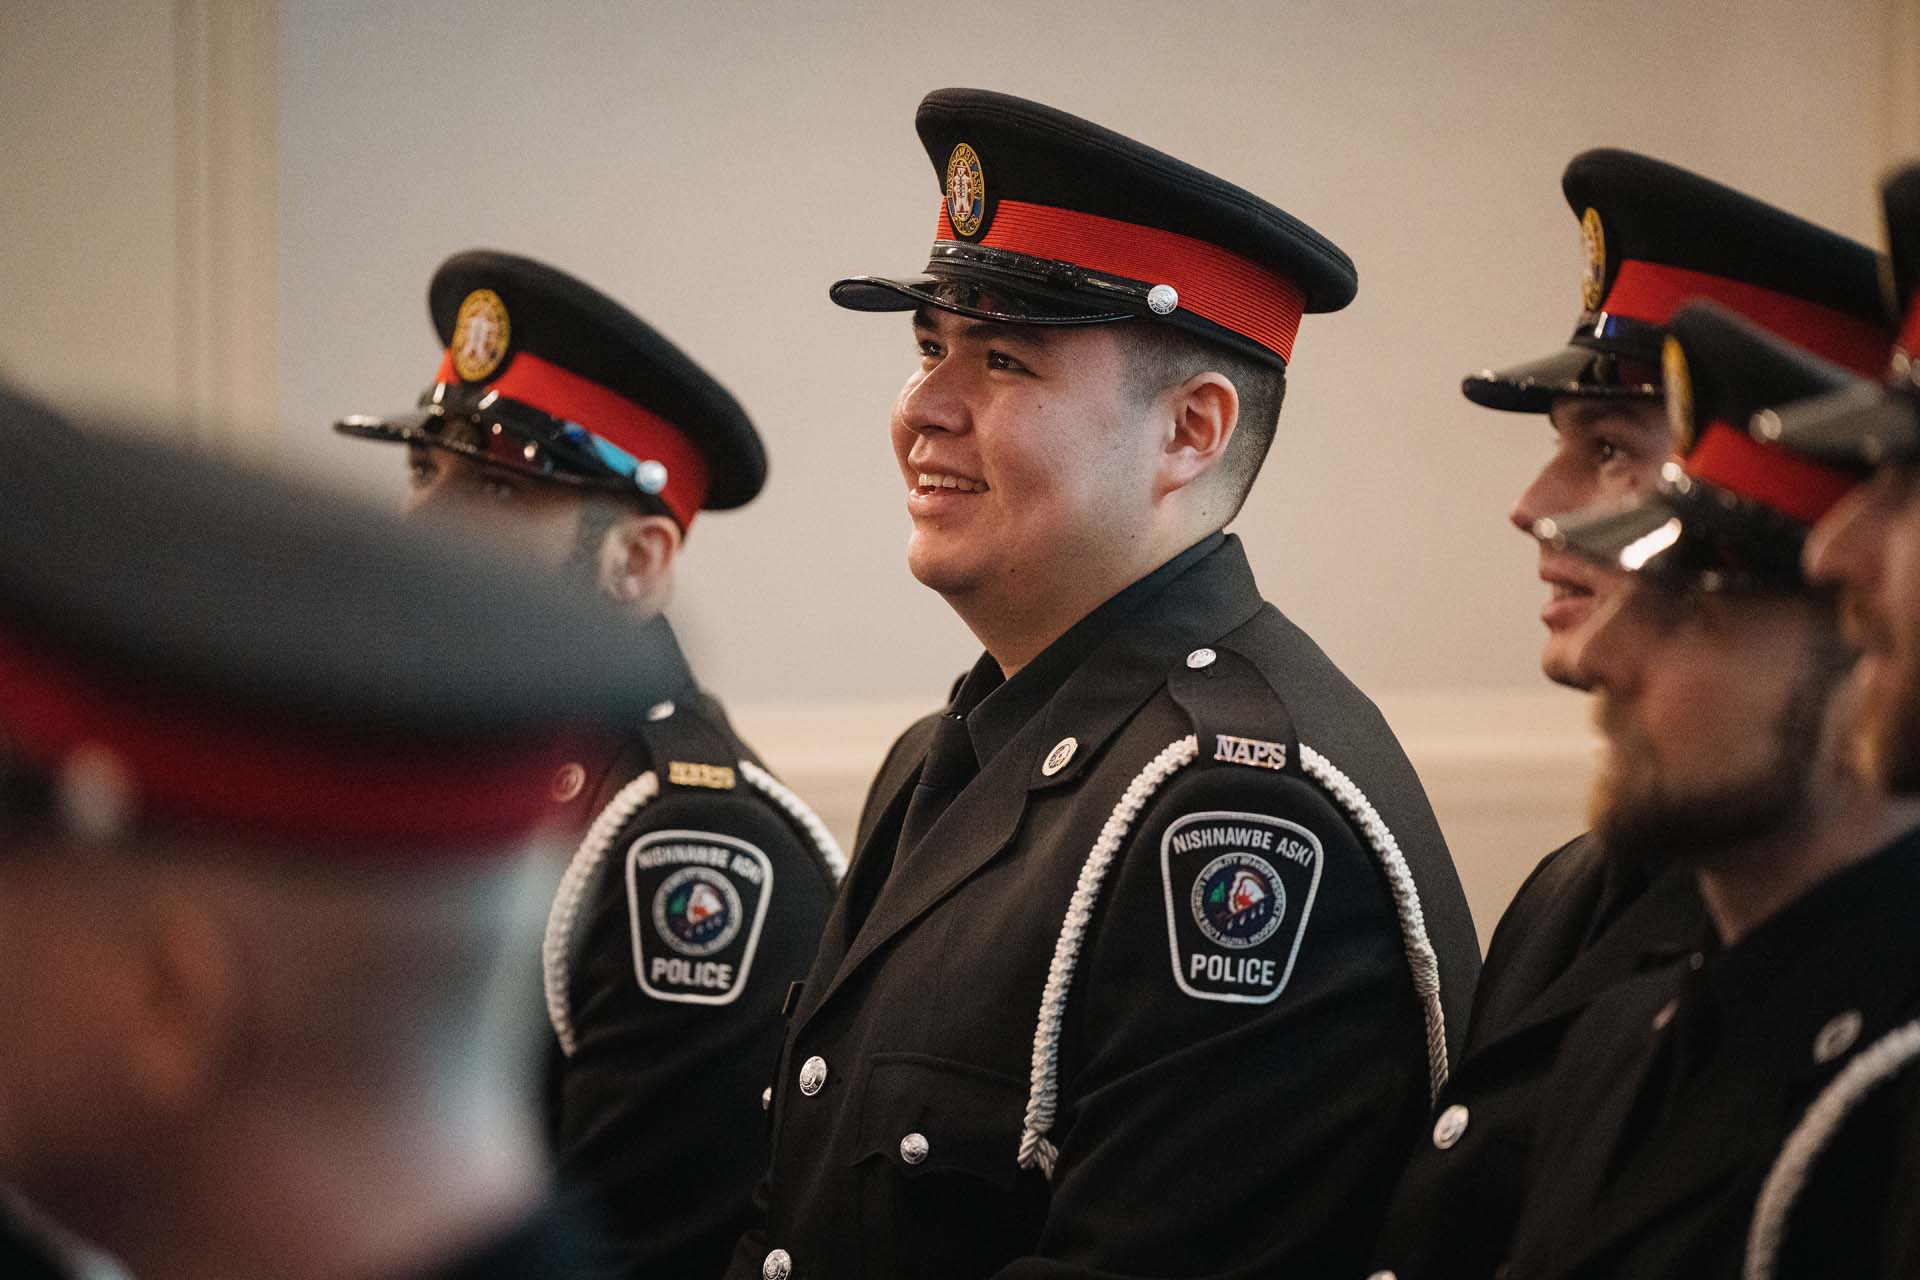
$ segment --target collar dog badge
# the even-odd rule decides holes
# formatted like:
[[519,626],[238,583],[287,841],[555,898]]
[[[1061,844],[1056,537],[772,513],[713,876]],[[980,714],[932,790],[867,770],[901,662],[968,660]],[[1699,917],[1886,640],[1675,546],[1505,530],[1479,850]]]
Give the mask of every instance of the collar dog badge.
[[945,176],[945,188],[948,218],[956,234],[964,238],[973,236],[981,230],[985,211],[985,179],[979,156],[969,144],[963,142],[956,145],[948,160]]
[[481,382],[490,377],[500,366],[506,355],[511,332],[507,309],[498,294],[489,289],[477,289],[468,294],[459,309],[450,346],[456,373],[466,382]]

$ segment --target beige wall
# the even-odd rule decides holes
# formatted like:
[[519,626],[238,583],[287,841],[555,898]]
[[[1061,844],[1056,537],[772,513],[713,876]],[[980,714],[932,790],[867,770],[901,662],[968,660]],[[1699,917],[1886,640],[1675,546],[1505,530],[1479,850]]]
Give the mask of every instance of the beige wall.
[[0,365],[51,391],[218,420],[207,433],[355,488],[398,495],[399,457],[327,434],[333,415],[409,405],[436,362],[423,291],[436,261],[471,244],[516,249],[578,271],[676,336],[743,398],[773,451],[773,484],[746,512],[701,519],[674,613],[704,672],[772,758],[844,828],[886,737],[973,656],[972,639],[900,566],[905,515],[884,439],[885,412],[911,357],[904,321],[837,312],[823,296],[837,274],[918,268],[929,240],[937,187],[910,128],[913,103],[930,86],[972,83],[1039,97],[1139,136],[1266,194],[1341,242],[1361,267],[1357,305],[1305,323],[1275,457],[1239,525],[1267,591],[1385,704],[1427,778],[1484,922],[1539,852],[1577,827],[1587,749],[1581,700],[1545,689],[1533,669],[1540,587],[1503,511],[1546,447],[1540,423],[1478,412],[1456,394],[1463,371],[1549,349],[1572,327],[1582,258],[1556,179],[1572,152],[1603,143],[1642,148],[1706,171],[1857,235],[1876,237],[1872,182],[1885,162],[1920,146],[1912,67],[1920,63],[1920,0],[1539,3],[1524,0],[1053,3],[591,4],[16,0],[0,9],[0,159],[16,180],[0,186]]

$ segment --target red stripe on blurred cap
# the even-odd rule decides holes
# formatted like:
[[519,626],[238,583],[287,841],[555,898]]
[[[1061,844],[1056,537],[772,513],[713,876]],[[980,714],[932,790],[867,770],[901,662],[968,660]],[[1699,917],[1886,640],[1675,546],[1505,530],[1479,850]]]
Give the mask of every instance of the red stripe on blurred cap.
[[1599,310],[1656,325],[1665,325],[1682,304],[1699,299],[1712,300],[1813,353],[1862,375],[1877,376],[1886,365],[1889,335],[1881,326],[1824,305],[1735,279],[1647,261],[1629,259],[1622,262],[1612,288]]
[[[1153,285],[1169,284],[1178,292],[1178,306],[1256,342],[1289,361],[1306,301],[1301,286],[1243,257],[1209,243],[1164,230],[1052,206],[1004,200],[998,204],[988,231],[977,244],[1068,264]],[[938,240],[957,240],[943,203],[935,232]]]
[[56,777],[64,761],[81,748],[103,749],[126,771],[141,819],[175,823],[286,848],[350,852],[351,846],[404,860],[502,854],[549,817],[551,776],[568,754],[558,735],[532,735],[500,744],[350,740],[281,718],[273,722],[222,718],[231,705],[215,698],[195,707],[155,696],[152,684],[102,680],[41,647],[0,632],[0,725],[23,757]]
[[1906,316],[1905,323],[1898,341],[1898,348],[1910,356],[1920,355],[1920,288],[1916,288]]
[[1753,439],[1747,432],[1717,421],[1709,424],[1684,463],[1688,475],[1766,505],[1805,524],[1813,524],[1855,486],[1856,478]]
[[[516,352],[500,375],[483,385],[547,415],[577,424],[641,461],[657,461],[667,468],[667,485],[658,495],[685,531],[703,505],[711,484],[706,459],[680,429],[664,418],[597,383],[529,352]],[[436,380],[458,384],[450,350],[444,356]]]

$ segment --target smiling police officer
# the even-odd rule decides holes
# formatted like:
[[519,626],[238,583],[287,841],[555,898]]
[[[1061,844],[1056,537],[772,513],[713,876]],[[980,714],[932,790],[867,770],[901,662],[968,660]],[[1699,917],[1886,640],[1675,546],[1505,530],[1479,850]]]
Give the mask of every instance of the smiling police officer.
[[1356,291],[1352,263],[1325,238],[1256,196],[1141,144],[1051,108],[994,93],[945,89],[925,98],[915,122],[944,196],[926,277],[843,279],[832,298],[851,309],[911,312],[916,363],[892,412],[891,439],[912,526],[906,557],[913,576],[945,598],[986,648],[943,712],[913,726],[896,742],[869,794],[850,878],[793,1012],[776,1082],[766,1224],[736,1251],[733,1278],[1338,1274],[1361,1267],[1394,1167],[1415,1139],[1460,1027],[1478,953],[1455,871],[1416,777],[1380,715],[1313,643],[1259,595],[1238,540],[1222,531],[1246,498],[1273,436],[1301,314],[1339,309]]
[[418,412],[400,418],[347,418],[340,431],[408,446],[410,512],[458,514],[496,548],[585,580],[628,609],[648,646],[673,656],[675,687],[605,757],[568,762],[552,780],[552,799],[583,838],[554,902],[544,949],[546,997],[556,1044],[551,1085],[557,1159],[566,1184],[587,1190],[620,1248],[596,1275],[696,1275],[717,1272],[745,1222],[752,1187],[766,1160],[761,1091],[780,1037],[779,998],[811,959],[843,859],[827,829],[740,741],[718,700],[694,682],[663,615],[679,551],[698,510],[738,508],[759,493],[767,468],[760,440],[737,401],[675,346],[614,300],[541,262],[495,252],[464,252],[443,263],[430,284],[429,307],[446,353]]
[[[1462,383],[1467,397],[1490,408],[1546,416],[1556,438],[1551,458],[1514,505],[1511,520],[1532,538],[1536,525],[1584,507],[1634,501],[1654,490],[1674,444],[1661,394],[1661,343],[1676,306],[1689,294],[1719,298],[1739,313],[1861,369],[1883,360],[1888,331],[1879,298],[1876,257],[1868,248],[1713,181],[1650,157],[1606,148],[1574,157],[1561,182],[1588,255],[1578,322],[1570,343],[1549,356],[1509,369],[1476,373]],[[1585,833],[1545,858],[1518,892],[1494,932],[1476,994],[1466,1049],[1439,1100],[1429,1141],[1420,1145],[1397,1188],[1374,1260],[1378,1274],[1410,1279],[1495,1276],[1506,1261],[1522,1197],[1545,1080],[1567,1029],[1593,999],[1643,965],[1689,953],[1704,919],[1692,879],[1682,872],[1654,876],[1646,864],[1609,860],[1594,837]],[[1537,538],[1540,576],[1550,587],[1542,665],[1549,678],[1580,688],[1590,682],[1578,659],[1592,625],[1620,584],[1619,573]]]

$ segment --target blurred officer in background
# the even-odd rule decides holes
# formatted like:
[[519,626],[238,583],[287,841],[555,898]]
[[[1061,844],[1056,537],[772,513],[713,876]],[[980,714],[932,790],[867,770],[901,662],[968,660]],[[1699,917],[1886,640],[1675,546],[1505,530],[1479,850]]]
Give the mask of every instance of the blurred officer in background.
[[[460,550],[453,542],[292,486],[121,438],[51,436],[1,406],[0,535],[0,1000],[12,1019],[0,1074],[0,1176],[62,1225],[106,1247],[143,1280],[254,1276],[576,1276],[587,1253],[581,1235],[553,1211],[531,1079],[538,1057],[523,973],[558,857],[540,831],[552,815],[548,784],[568,736],[594,718],[639,716],[666,692],[664,661],[598,602]],[[564,652],[575,662],[527,662],[527,653]]]
[[697,685],[663,616],[682,544],[697,511],[741,507],[760,491],[767,469],[760,439],[737,401],[675,346],[618,303],[557,269],[509,254],[467,251],[444,262],[429,285],[429,309],[446,352],[418,413],[395,418],[346,418],[343,433],[406,444],[411,513],[461,515],[488,545],[585,581],[627,608],[637,624],[635,643],[668,655],[670,689],[605,754],[567,762],[553,777],[553,794],[580,842],[554,901],[543,950],[546,998],[556,1046],[548,1085],[562,1183],[588,1193],[618,1247],[592,1275],[716,1275],[749,1219],[750,1192],[767,1159],[762,1093],[779,1042],[781,997],[811,959],[844,858],[823,825],[735,734],[719,701]]
[[[1503,372],[1484,371],[1463,381],[1464,394],[1487,407],[1546,416],[1555,433],[1554,453],[1512,509],[1512,520],[1531,537],[1536,524],[1584,507],[1630,502],[1652,491],[1674,449],[1661,390],[1661,342],[1673,312],[1688,292],[1722,299],[1740,313],[1861,369],[1883,358],[1889,334],[1881,304],[1875,255],[1865,247],[1686,170],[1629,152],[1596,149],[1573,158],[1561,182],[1587,252],[1580,318],[1567,348]],[[1506,1260],[1524,1188],[1543,1082],[1566,1030],[1591,1000],[1653,956],[1675,960],[1689,952],[1704,921],[1691,876],[1681,871],[1657,876],[1647,863],[1610,860],[1591,834],[1583,834],[1542,861],[1516,895],[1493,935],[1476,995],[1466,1048],[1436,1106],[1433,1128],[1401,1178],[1375,1258],[1379,1276],[1493,1277]],[[1620,574],[1547,541],[1539,541],[1540,577],[1550,585],[1543,668],[1558,683],[1586,686],[1577,655]]]
[[[1761,437],[1830,465],[1875,470],[1874,480],[1843,498],[1814,529],[1805,554],[1810,577],[1839,591],[1844,629],[1862,653],[1849,690],[1857,705],[1848,755],[1864,776],[1902,796],[1920,795],[1920,379],[1920,169],[1919,164],[1894,173],[1882,187],[1896,296],[1906,301],[1904,325],[1884,381],[1762,414],[1753,423]],[[1778,1156],[1757,1201],[1746,1266],[1751,1277],[1920,1276],[1920,984],[1914,983],[1913,893],[1881,899],[1843,927],[1869,950],[1849,974],[1858,977],[1859,1049],[1810,1106]]]
[[1272,440],[1301,314],[1344,307],[1357,287],[1348,257],[1317,233],[1256,196],[1134,141],[1048,107],[990,92],[942,89],[922,101],[916,125],[944,194],[927,278],[841,280],[833,300],[856,310],[910,311],[918,362],[894,408],[890,434],[911,521],[908,568],[951,605],[986,648],[947,707],[902,735],[869,794],[854,866],[793,1014],[774,1092],[774,1148],[766,1226],[741,1242],[734,1279],[1353,1273],[1362,1266],[1392,1174],[1419,1133],[1477,969],[1478,951],[1458,879],[1418,781],[1381,716],[1306,636],[1261,598],[1238,540],[1220,531],[1240,509]]
[[1781,342],[1724,309],[1702,302],[1677,313],[1666,349],[1666,394],[1685,464],[1671,464],[1660,490],[1632,508],[1564,518],[1551,533],[1558,545],[1633,572],[1636,582],[1590,633],[1579,659],[1595,684],[1606,751],[1593,796],[1595,827],[1610,860],[1677,865],[1693,877],[1710,922],[1681,966],[1649,967],[1596,998],[1569,1031],[1548,1082],[1532,1178],[1515,1237],[1512,1274],[1533,1277],[1736,1276],[1766,1171],[1809,1102],[1920,988],[1913,920],[1920,907],[1920,800],[1893,800],[1843,767],[1853,699],[1836,695],[1853,663],[1828,597],[1809,588],[1798,570],[1806,530],[1854,486],[1858,474],[1797,457],[1746,432],[1755,411],[1846,386],[1855,376]]

